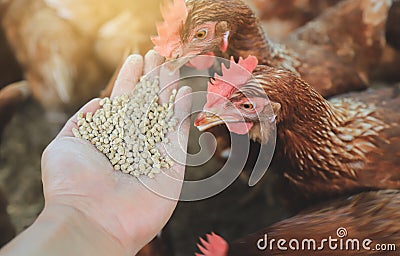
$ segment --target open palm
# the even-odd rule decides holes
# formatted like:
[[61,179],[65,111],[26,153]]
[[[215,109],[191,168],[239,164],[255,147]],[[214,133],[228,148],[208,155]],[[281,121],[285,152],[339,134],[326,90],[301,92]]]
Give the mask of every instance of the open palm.
[[[75,115],[67,123],[63,129],[45,151],[42,158],[42,177],[46,204],[56,204],[70,206],[82,212],[89,219],[97,223],[107,232],[122,243],[127,250],[134,253],[152,239],[164,226],[172,214],[180,194],[184,172],[184,164],[176,163],[171,169],[159,175],[153,180],[145,177],[140,180],[132,176],[115,171],[107,158],[88,142],[74,137],[72,133],[72,128],[76,128],[77,115]],[[163,59],[151,50],[144,58],[138,55],[131,55],[122,67],[114,88],[111,97],[132,93],[134,87],[142,74],[148,72],[162,63]],[[180,141],[171,145],[167,152],[182,152],[182,148],[186,149],[189,126],[189,121],[186,117],[191,107],[190,88],[182,87],[177,93],[175,108],[175,116],[181,124],[179,131],[169,133],[167,137],[174,142]],[[94,99],[83,107],[79,112],[95,112],[99,107],[99,99]],[[157,185],[160,189],[159,193],[155,193],[143,184]],[[168,98],[172,88],[168,88],[160,98],[160,102]],[[166,194],[161,196],[164,187]]]

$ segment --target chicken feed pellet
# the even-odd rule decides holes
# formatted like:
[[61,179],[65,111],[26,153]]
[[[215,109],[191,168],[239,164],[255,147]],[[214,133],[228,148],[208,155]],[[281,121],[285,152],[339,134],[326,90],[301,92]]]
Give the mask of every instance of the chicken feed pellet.
[[173,90],[168,103],[160,105],[158,102],[159,84],[157,76],[152,83],[143,77],[136,86],[132,96],[125,95],[111,99],[106,97],[100,101],[100,108],[94,114],[89,112],[84,115],[80,113],[77,121],[78,129],[73,129],[74,136],[89,141],[101,152],[107,156],[115,170],[138,177],[141,175],[146,175],[151,178],[160,173],[162,168],[170,168],[174,163],[168,156],[164,157],[156,147],[157,143],[170,143],[166,137],[167,133],[173,131],[177,124],[177,120],[173,118],[174,110],[174,103],[177,91]]

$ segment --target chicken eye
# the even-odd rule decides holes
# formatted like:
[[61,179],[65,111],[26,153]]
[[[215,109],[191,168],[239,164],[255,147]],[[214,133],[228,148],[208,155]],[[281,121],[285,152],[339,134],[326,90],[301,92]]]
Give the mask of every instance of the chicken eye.
[[241,105],[243,109],[248,110],[253,110],[254,109],[254,105],[250,103],[246,102],[248,103],[244,103]]
[[196,32],[195,37],[197,39],[204,39],[207,35],[207,30],[201,29],[203,30],[198,30],[200,31]]

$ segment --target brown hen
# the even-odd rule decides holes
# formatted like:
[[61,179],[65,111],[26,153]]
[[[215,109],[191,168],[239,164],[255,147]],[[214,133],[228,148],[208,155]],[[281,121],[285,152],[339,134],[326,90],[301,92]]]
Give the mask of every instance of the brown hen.
[[203,254],[195,255],[218,256],[240,256],[245,255],[250,256],[273,255],[398,255],[400,232],[400,227],[398,221],[400,217],[400,191],[396,190],[381,190],[383,191],[366,192],[350,197],[337,199],[311,208],[293,217],[281,221],[255,233],[228,243],[221,237],[215,234],[207,236],[207,241],[201,239],[199,247]]
[[259,21],[252,10],[241,0],[187,0],[185,5],[182,0],[175,0],[174,5],[164,10],[164,18],[166,22],[158,26],[158,37],[154,37],[155,48],[161,55],[174,60],[180,58],[175,64],[177,68],[188,61],[192,66],[200,68],[194,59],[198,54],[214,55],[227,58],[231,56],[238,57],[256,56],[261,64],[275,67],[284,68],[298,73],[320,93],[326,97],[352,90],[365,88],[368,83],[368,73],[375,67],[385,45],[384,32],[385,24],[391,1],[356,0],[348,0],[340,3],[306,26],[296,31],[284,43],[291,48],[273,43],[265,36]]
[[270,37],[276,40],[284,39],[286,36],[299,27],[312,20],[319,15],[325,10],[343,0],[246,0],[249,4],[256,11],[257,15],[260,19],[264,29]]
[[0,9],[2,24],[7,38],[14,51],[16,56],[24,71],[24,75],[35,99],[41,103],[47,111],[60,112],[67,110],[74,110],[89,99],[98,95],[105,86],[127,49],[144,54],[151,46],[150,35],[155,33],[154,23],[160,16],[158,8],[160,1],[134,1],[124,0],[120,1],[102,0],[98,1],[90,0],[79,1],[43,0],[1,0]]
[[[173,13],[173,15],[164,15],[164,19],[168,21],[158,25],[158,37],[154,37],[155,49],[169,60],[180,59],[175,61],[175,68],[179,67],[189,61],[188,65],[201,69],[206,67],[194,57],[200,54],[217,56],[227,58],[234,56],[235,58],[253,55],[259,59],[260,64],[287,69],[298,74],[324,96],[327,97],[349,91],[366,88],[369,83],[370,71],[378,65],[385,43],[384,34],[385,22],[390,4],[389,0],[378,2],[370,0],[345,1],[333,7],[320,17],[294,32],[284,42],[286,46],[272,42],[264,32],[258,17],[242,0],[217,1],[209,0],[187,0],[184,5],[184,0],[175,0],[173,7],[164,9],[164,13]],[[230,151],[230,139],[223,127],[215,127],[210,130],[215,136],[218,143],[215,155],[225,160]]]
[[[281,41],[286,40],[290,33],[303,26],[308,22],[312,22],[312,20],[322,14],[330,8],[338,8],[334,5],[343,0],[254,0],[246,0],[252,5],[260,19],[263,28],[267,33],[271,39]],[[394,48],[400,49],[400,33],[398,24],[400,19],[400,0],[395,0],[389,11],[385,28],[387,44],[384,50],[382,58],[373,73],[368,75],[372,80],[397,81],[400,79],[399,73],[397,68],[400,64],[400,52],[396,52]],[[335,23],[332,24],[335,28]]]
[[[222,78],[218,77],[215,82],[209,84],[208,94],[215,94],[219,97],[209,97],[202,113],[198,117],[195,124],[201,131],[225,121],[231,133],[248,134],[251,139],[264,143],[268,143],[273,140],[274,125],[276,124],[277,142],[272,167],[288,184],[283,187],[290,198],[295,199],[291,206],[295,207],[297,202],[302,207],[308,203],[341,195],[347,195],[366,190],[389,189],[400,189],[400,95],[398,87],[391,88],[371,89],[365,92],[349,94],[327,101],[303,80],[290,71],[264,66],[255,66],[256,61],[253,56],[239,62],[241,66],[251,66],[252,76],[248,73],[234,72],[225,69]],[[225,81],[239,81],[245,82],[232,85]]]

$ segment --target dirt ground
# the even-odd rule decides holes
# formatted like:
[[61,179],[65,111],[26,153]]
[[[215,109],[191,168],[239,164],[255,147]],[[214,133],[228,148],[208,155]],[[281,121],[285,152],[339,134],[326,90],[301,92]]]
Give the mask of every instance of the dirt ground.
[[[52,139],[60,128],[60,124],[50,123],[45,116],[42,108],[32,101],[30,101],[19,108],[11,123],[5,129],[0,146],[0,186],[9,201],[8,212],[18,234],[32,223],[41,210],[44,202],[43,198],[40,168],[40,158],[45,147]],[[243,199],[256,188],[248,188],[245,181],[240,178],[225,191],[209,199],[195,202],[185,202],[179,203],[177,208],[167,227],[166,233],[168,234],[176,255],[192,255],[196,250],[196,245],[199,236],[203,236],[212,231],[219,233],[228,239],[234,239],[259,229],[286,217],[285,213],[276,202],[267,203],[263,192],[242,203]],[[186,174],[188,179],[197,178],[206,174],[222,165],[217,159],[212,159],[204,166],[191,168],[187,168]],[[197,139],[199,133],[192,129],[189,149],[194,153],[198,150]]]

